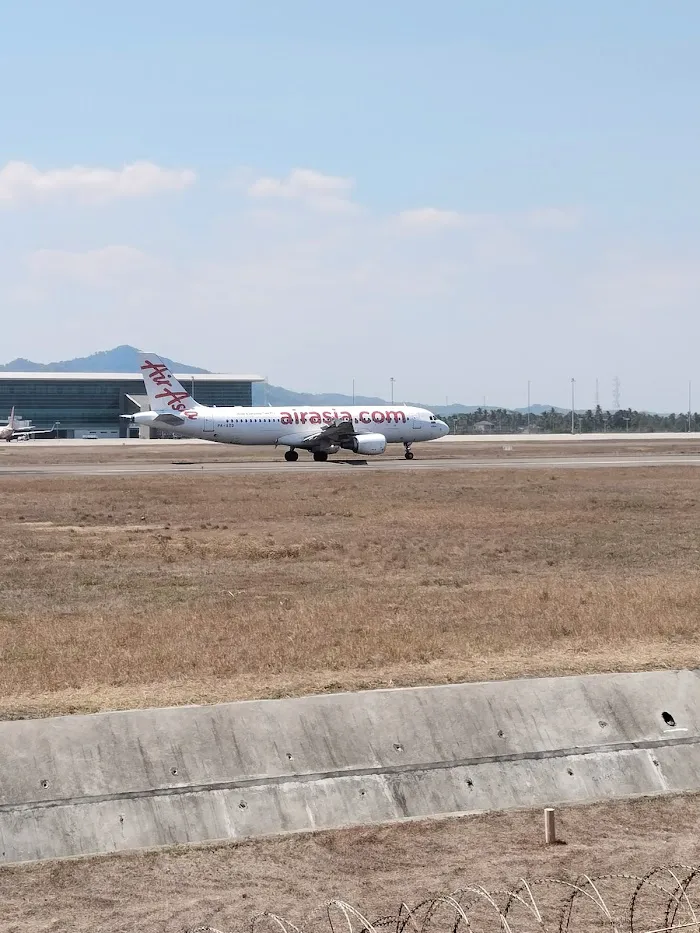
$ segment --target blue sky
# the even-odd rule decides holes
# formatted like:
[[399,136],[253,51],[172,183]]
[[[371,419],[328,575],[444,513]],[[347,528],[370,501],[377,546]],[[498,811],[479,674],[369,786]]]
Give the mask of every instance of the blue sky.
[[700,5],[688,2],[476,2],[224,3],[205,3],[5,4],[0,46],[0,305],[3,309],[4,360],[21,355],[48,361],[128,342],[213,369],[262,372],[274,382],[306,390],[344,390],[354,377],[359,391],[385,394],[390,374],[405,398],[522,404],[528,377],[536,400],[566,404],[570,376],[576,376],[582,403],[592,402],[596,375],[608,405],[613,376],[621,379],[623,404],[670,409],[686,406],[688,378],[700,381],[695,349],[700,333],[699,143]]

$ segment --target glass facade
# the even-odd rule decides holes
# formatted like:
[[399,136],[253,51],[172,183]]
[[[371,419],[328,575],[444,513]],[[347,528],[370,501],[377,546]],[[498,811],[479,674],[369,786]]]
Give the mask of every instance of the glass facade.
[[[30,375],[5,379],[0,372],[0,419],[6,419],[14,406],[17,418],[29,421],[38,429],[49,430],[55,422],[60,422],[59,432],[71,436],[90,431],[103,432],[119,432],[121,436],[126,436],[126,424],[119,415],[136,410],[126,397],[145,396],[145,388],[141,380],[96,377],[92,379],[50,378],[34,378]],[[195,375],[194,382],[187,376],[183,383],[200,404],[220,406],[252,406],[252,383],[248,381],[235,381],[223,378],[219,381],[198,381]]]

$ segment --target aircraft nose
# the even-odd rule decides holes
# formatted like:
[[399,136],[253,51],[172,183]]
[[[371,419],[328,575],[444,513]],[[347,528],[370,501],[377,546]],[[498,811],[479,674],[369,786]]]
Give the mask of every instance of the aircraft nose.
[[440,436],[446,436],[449,432],[449,427],[443,420],[438,420],[437,423],[440,432]]

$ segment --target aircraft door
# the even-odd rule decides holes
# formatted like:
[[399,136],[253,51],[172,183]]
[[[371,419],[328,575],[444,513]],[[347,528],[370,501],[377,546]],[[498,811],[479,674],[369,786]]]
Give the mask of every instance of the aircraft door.
[[422,422],[418,414],[414,414],[412,418],[413,430],[419,431],[422,426]]
[[211,414],[206,414],[204,418],[204,432],[213,432],[214,428],[214,420]]

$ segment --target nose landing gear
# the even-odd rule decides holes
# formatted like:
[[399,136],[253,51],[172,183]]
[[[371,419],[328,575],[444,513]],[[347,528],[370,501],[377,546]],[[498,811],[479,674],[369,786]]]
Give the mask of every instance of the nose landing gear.
[[286,461],[293,462],[298,460],[298,453],[295,449],[291,449],[286,451],[284,455]]
[[413,460],[414,455],[411,449],[411,443],[404,443],[405,451],[405,459],[409,460]]

